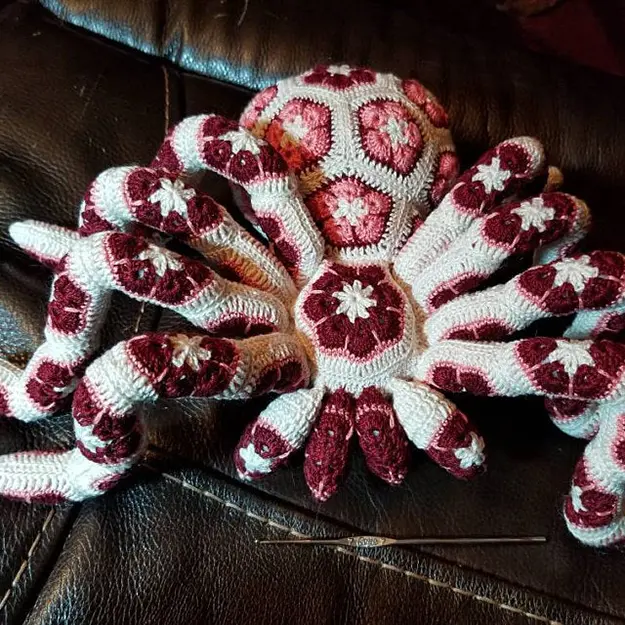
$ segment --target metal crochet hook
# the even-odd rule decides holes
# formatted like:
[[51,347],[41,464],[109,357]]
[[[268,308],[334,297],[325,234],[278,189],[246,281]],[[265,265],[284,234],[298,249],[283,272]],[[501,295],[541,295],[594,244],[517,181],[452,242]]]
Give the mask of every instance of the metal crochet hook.
[[437,537],[403,538],[397,539],[388,537],[368,536],[350,536],[339,538],[316,538],[256,540],[256,544],[273,545],[283,545],[287,544],[300,545],[310,544],[315,545],[336,545],[360,548],[377,548],[401,545],[463,545],[514,544],[531,544],[548,542],[546,536],[491,537]]

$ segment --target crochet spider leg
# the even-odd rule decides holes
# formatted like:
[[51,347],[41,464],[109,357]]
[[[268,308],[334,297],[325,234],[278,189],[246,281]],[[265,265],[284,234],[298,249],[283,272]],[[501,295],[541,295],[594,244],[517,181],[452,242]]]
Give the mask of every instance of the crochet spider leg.
[[344,472],[347,464],[350,442],[354,432],[355,404],[353,396],[343,389],[339,389],[327,395],[324,399],[319,417],[315,423],[306,445],[303,469],[306,482],[314,498],[320,501],[325,501],[337,491],[340,479]]
[[441,341],[429,347],[416,365],[417,377],[428,382],[441,389],[456,392],[466,391],[476,395],[505,396],[534,395],[584,400],[599,400],[614,401],[623,399],[623,383],[625,379],[625,345],[608,340],[582,341],[538,337],[507,343],[479,343],[456,340]]
[[320,387],[307,390],[301,390],[274,400],[245,431],[235,451],[235,462],[240,476],[246,479],[259,478],[284,464],[292,453],[303,446],[305,441],[304,476],[313,496],[320,501],[325,501],[336,491],[347,462],[350,440],[356,431],[369,469],[380,478],[392,484],[401,483],[407,471],[408,447],[405,435],[399,426],[391,404],[380,390],[369,386],[356,398],[342,388],[331,393]]
[[525,253],[566,236],[568,246],[582,238],[586,233],[590,220],[587,206],[576,198],[560,193],[540,194],[528,200],[506,203],[485,216],[478,218],[428,267],[422,271],[412,286],[412,291],[416,301],[429,313],[443,304],[477,286],[501,266],[504,261],[513,255]]
[[[563,334],[564,337],[578,340],[587,339],[606,338],[622,334],[625,329],[625,286],[616,289],[615,296],[606,301],[609,305],[579,310],[575,315],[573,321]],[[553,423],[566,434],[579,438],[589,439],[593,437],[599,428],[605,412],[611,409],[605,402],[585,402],[577,400],[557,399],[546,399],[545,405]],[[625,279],[623,275],[613,271],[612,278],[617,281]],[[613,253],[615,262],[617,257]]]
[[320,501],[326,501],[337,489],[339,480],[346,466],[350,441],[354,430],[354,398],[342,389],[325,395],[325,388],[317,387],[282,396],[273,401],[245,431],[235,451],[235,462],[239,475],[245,479],[257,479],[273,471],[286,462],[291,454],[302,447],[307,439],[304,463],[304,474],[306,482],[314,497]]
[[397,379],[392,379],[389,385],[397,418],[412,443],[419,449],[423,450],[440,466],[456,477],[467,479],[472,477],[484,468],[485,457],[484,452],[484,442],[463,413],[448,399],[428,385],[418,381]]
[[[612,393],[616,399],[599,401],[564,398],[547,398],[544,403],[553,423],[566,434],[579,438],[590,440],[575,469],[570,492],[564,503],[564,514],[567,525],[572,534],[582,542],[592,546],[608,546],[622,542],[625,537],[624,497],[625,493],[625,449],[624,425],[625,403],[619,393]],[[619,254],[596,252],[592,254],[606,254],[611,259],[600,264],[612,270],[590,278],[596,281],[603,279],[603,284],[599,282],[597,291],[607,296],[604,302],[594,298],[595,305],[579,310],[563,336],[579,342],[583,339],[597,339],[622,333],[625,326],[625,307],[623,265],[623,256]],[[546,262],[549,258],[548,253],[536,254],[537,262]],[[618,370],[618,358],[614,358],[613,369]],[[587,271],[582,271],[578,278],[582,278]]]
[[606,404],[598,433],[588,444],[575,469],[570,492],[564,503],[564,514],[567,525],[572,534],[585,544],[596,546],[607,546],[622,542],[625,538],[625,403],[621,401]]
[[620,301],[599,310],[582,310],[578,312],[570,326],[565,330],[564,335],[568,338],[577,339],[596,338],[600,336],[605,336],[621,334],[625,329],[625,298]]
[[21,249],[39,262],[57,272],[61,271],[65,265],[66,257],[80,238],[80,234],[76,231],[52,224],[30,220],[15,222],[9,226],[9,234],[14,241]]
[[[447,339],[497,340],[524,328],[539,319],[556,315],[567,315],[579,310],[573,323],[565,333],[565,337],[573,339],[593,338],[617,332],[622,325],[625,296],[625,256],[615,252],[597,251],[585,256],[567,258],[529,269],[507,283],[478,293],[461,296],[438,309],[426,322],[425,333],[431,343]],[[581,438],[591,438],[596,432],[607,409],[603,403],[562,397],[546,399],[545,405],[555,425],[569,435]]]
[[289,392],[308,383],[309,373],[306,357],[297,341],[292,336],[279,333],[240,340],[219,339],[203,335],[148,333],[119,343],[89,365],[74,395],[72,411],[75,422],[76,448],[65,452],[23,452],[0,456],[0,495],[27,501],[78,501],[98,494],[113,487],[137,462],[146,444],[144,429],[136,408],[141,404],[161,398],[196,397],[212,397],[220,399],[240,399],[270,392]]
[[325,390],[321,386],[308,389],[302,389],[289,394],[285,394],[274,400],[261,413],[258,418],[248,425],[237,446],[234,455],[235,466],[241,478],[249,480],[259,478],[273,471],[286,462],[290,455],[303,445],[318,415]]
[[307,442],[303,469],[307,485],[316,500],[325,501],[336,492],[347,463],[351,438],[355,431],[369,471],[388,483],[396,485],[402,482],[408,470],[409,449],[405,433],[398,423],[398,418],[388,397],[377,387],[367,387],[356,397],[343,389],[338,389],[325,397],[320,415]]
[[216,115],[201,115],[185,119],[170,131],[153,164],[178,175],[190,175],[207,170],[216,172],[243,188],[249,194],[251,204],[260,225],[267,236],[273,241],[277,255],[299,284],[308,280],[319,266],[323,255],[324,247],[319,233],[297,190],[297,183],[283,159],[272,147],[232,121]]
[[76,379],[80,375],[88,357],[96,347],[99,323],[108,307],[109,293],[105,291],[89,293],[88,285],[77,275],[69,259],[79,240],[77,233],[60,227],[34,223],[15,223],[10,228],[10,234],[17,244],[30,254],[55,270],[44,334],[45,340],[34,353],[24,370],[0,360],[0,415],[8,416],[24,421],[31,421],[43,418],[56,412],[75,387]]
[[[612,410],[608,402],[600,402],[560,399],[545,399],[545,406],[550,415],[552,422],[565,433],[578,438],[591,439],[598,430],[606,412]],[[585,339],[605,338],[614,335],[621,335],[625,327],[625,302],[621,293],[621,301],[614,304],[598,310],[581,310],[576,314],[572,323],[564,333],[565,337],[578,340]]]
[[516,189],[535,177],[545,169],[543,147],[537,140],[529,137],[520,137],[505,141],[484,154],[476,164],[461,175],[452,189],[418,229],[412,235],[399,251],[395,259],[395,273],[412,287],[423,270],[430,265],[461,234],[469,227],[476,217],[488,212]]
[[407,436],[398,419],[398,415],[393,405],[392,398],[377,387],[366,387],[356,399],[354,426],[365,460],[370,471],[383,480],[393,485],[400,484],[407,474],[409,458],[409,448]]
[[605,410],[609,408],[609,402],[599,402],[562,398],[547,398],[545,402],[545,406],[554,424],[563,432],[574,437],[584,439],[591,439],[599,429]]
[[572,338],[596,337],[603,327],[618,329],[624,317],[621,312],[625,305],[625,256],[616,252],[596,251],[586,255],[567,258],[531,268],[520,274],[508,282],[476,293],[466,294],[443,305],[428,318],[425,325],[425,333],[430,343],[450,338],[496,340],[523,329],[535,321],[546,317],[570,314],[580,310],[577,318],[565,336]]
[[[209,331],[230,334],[246,334],[286,329],[289,325],[288,312],[277,297],[254,288],[224,279],[202,263],[182,256],[152,243],[141,237],[119,232],[101,232],[89,236],[76,239],[72,249],[65,258],[65,265],[86,284],[87,291],[117,290],[139,300],[170,308],[197,326]],[[13,228],[12,233],[19,233],[20,244],[27,248],[36,247],[46,223],[21,222],[19,229]]]
[[184,180],[165,170],[135,166],[109,169],[98,176],[87,191],[80,213],[80,232],[84,235],[100,231],[117,229],[125,231],[136,222],[181,238],[201,253],[220,270],[228,275],[234,275],[240,282],[273,294],[288,302],[295,297],[295,288],[289,275],[275,257],[232,218],[225,209],[207,195],[186,184]]
[[35,420],[54,413],[71,390],[87,358],[94,350],[112,290],[121,291],[136,299],[168,307],[203,329],[228,335],[235,335],[286,329],[289,324],[288,314],[283,304],[274,296],[241,284],[230,282],[220,277],[203,264],[180,256],[138,237],[119,232],[104,232],[81,238],[70,231],[38,222],[22,222],[11,226],[11,234],[19,245],[37,257],[57,267],[47,318],[44,343],[39,347],[23,373],[3,365],[0,375],[0,406],[2,413],[23,420]]

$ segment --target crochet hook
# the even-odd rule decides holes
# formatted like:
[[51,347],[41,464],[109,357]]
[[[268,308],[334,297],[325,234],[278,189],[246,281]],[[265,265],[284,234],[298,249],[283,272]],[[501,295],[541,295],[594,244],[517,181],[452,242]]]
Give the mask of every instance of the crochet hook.
[[346,546],[358,548],[376,548],[403,545],[474,545],[497,544],[530,544],[547,542],[547,536],[487,537],[435,537],[403,538],[397,539],[388,537],[368,536],[351,536],[339,538],[312,538],[290,539],[274,539],[256,540],[256,544],[275,545],[293,544],[334,545]]

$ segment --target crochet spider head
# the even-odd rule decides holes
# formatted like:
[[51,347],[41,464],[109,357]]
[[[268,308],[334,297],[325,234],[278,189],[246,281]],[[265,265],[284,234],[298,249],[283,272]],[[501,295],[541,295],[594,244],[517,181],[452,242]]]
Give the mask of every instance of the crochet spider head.
[[[550,397],[552,412],[567,416],[580,401],[619,400],[625,371],[625,349],[615,342],[533,337],[508,343],[505,338],[541,318],[589,308],[594,324],[617,313],[625,294],[623,256],[607,252],[568,256],[590,224],[586,205],[568,194],[549,192],[530,197],[523,186],[545,172],[543,151],[537,140],[524,137],[501,142],[459,177],[444,110],[420,84],[364,69],[322,66],[263,91],[247,108],[241,125],[216,115],[191,116],[173,127],[150,167],[116,167],[101,174],[88,189],[81,207],[79,232],[33,222],[14,224],[10,234],[23,248],[56,270],[43,344],[23,371],[0,365],[0,411],[13,418],[32,420],[52,415],[78,383],[72,401],[77,447],[67,452],[22,452],[0,457],[0,494],[28,500],[80,500],[111,488],[136,463],[147,438],[138,405],[162,397],[209,396],[224,400],[279,393],[244,433],[233,457],[240,476],[248,480],[264,476],[284,464],[295,450],[305,446],[304,474],[314,496],[323,501],[337,489],[355,433],[371,472],[390,483],[400,483],[407,471],[409,440],[455,477],[473,477],[484,464],[484,441],[443,392],[501,395],[537,394]],[[201,329],[197,335],[157,332],[129,338],[90,361],[112,289],[173,310]],[[239,189],[253,218],[271,242],[267,249],[212,199],[190,185],[199,172],[216,171]],[[209,264],[179,256],[138,235],[136,223],[178,237],[209,259]],[[477,290],[510,256],[532,252],[540,264],[495,287]],[[592,502],[579,495],[585,510]],[[623,522],[619,511],[610,522]]]

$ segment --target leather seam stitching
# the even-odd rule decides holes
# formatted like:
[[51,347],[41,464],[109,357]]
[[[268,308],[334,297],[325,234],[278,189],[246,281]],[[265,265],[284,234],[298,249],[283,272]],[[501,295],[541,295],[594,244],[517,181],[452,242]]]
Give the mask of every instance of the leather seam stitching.
[[35,537],[27,553],[26,557],[21,564],[13,578],[11,583],[0,601],[0,611],[6,608],[11,595],[13,591],[19,583],[24,573],[27,569],[31,559],[37,551],[38,547],[40,546],[43,535],[46,531],[52,520],[55,515],[56,508],[51,508],[44,521],[40,530]]
[[[500,609],[511,613],[523,616],[548,625],[565,625],[561,622],[553,620],[547,617],[535,614],[514,606],[499,602],[489,597],[473,593],[450,584],[403,568],[388,564],[374,558],[360,555],[355,552],[340,546],[325,546],[326,549],[330,549],[336,552],[353,557],[363,562],[376,565],[381,568],[401,574],[436,588],[446,589],[456,594]],[[208,490],[199,488],[180,478],[144,464],[146,468],[159,474],[168,480],[177,484],[183,488],[189,490],[220,504],[225,507],[243,514],[247,517],[274,528],[300,538],[308,538],[312,536],[299,532],[291,527],[254,513],[232,502],[223,499]]]

